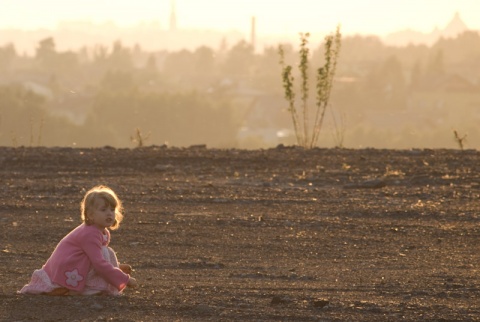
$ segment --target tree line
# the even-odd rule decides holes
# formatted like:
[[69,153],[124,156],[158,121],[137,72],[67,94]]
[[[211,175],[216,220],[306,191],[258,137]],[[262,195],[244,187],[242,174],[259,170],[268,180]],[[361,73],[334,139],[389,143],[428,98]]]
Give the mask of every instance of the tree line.
[[[205,46],[192,50],[146,52],[140,46],[126,47],[119,40],[110,45],[99,45],[72,51],[57,51],[54,37],[39,40],[35,53],[30,56],[16,52],[14,43],[0,46],[0,145],[24,145],[133,146],[132,139],[139,128],[148,138],[146,144],[168,144],[182,146],[201,144],[218,147],[243,147],[237,135],[245,120],[245,115],[260,95],[283,96],[278,47],[272,46],[257,50],[248,42],[241,41],[229,47],[225,39],[216,49]],[[401,111],[408,108],[411,93],[433,79],[449,74],[457,74],[474,84],[480,80],[480,37],[478,32],[469,31],[449,39],[441,39],[431,46],[413,45],[402,47],[387,46],[374,36],[347,36],[342,39],[342,50],[338,62],[336,81],[331,98],[333,110],[347,114],[348,121],[347,130],[364,121],[369,112]],[[282,44],[285,60],[298,65],[297,45],[293,44]],[[324,43],[314,44],[310,60],[313,65],[323,65]],[[369,135],[356,133],[368,146]],[[278,113],[287,106],[279,106],[271,112]],[[321,139],[319,145],[327,145]]]

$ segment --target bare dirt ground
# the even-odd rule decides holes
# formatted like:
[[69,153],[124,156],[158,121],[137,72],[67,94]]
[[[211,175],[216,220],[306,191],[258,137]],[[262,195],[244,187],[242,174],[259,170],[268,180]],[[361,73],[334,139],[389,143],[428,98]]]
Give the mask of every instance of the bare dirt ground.
[[[370,321],[480,321],[480,202],[480,152],[447,150],[382,150],[304,149],[289,147],[253,151],[208,149],[199,146],[187,148],[149,147],[136,149],[0,148],[0,321]],[[86,190],[97,184],[110,185],[125,203],[126,218],[120,229],[112,233],[112,244],[121,261],[133,265],[140,288],[127,290],[122,297],[57,297],[17,295],[17,291],[28,281],[33,270],[41,267],[62,237],[80,223],[79,204]]]

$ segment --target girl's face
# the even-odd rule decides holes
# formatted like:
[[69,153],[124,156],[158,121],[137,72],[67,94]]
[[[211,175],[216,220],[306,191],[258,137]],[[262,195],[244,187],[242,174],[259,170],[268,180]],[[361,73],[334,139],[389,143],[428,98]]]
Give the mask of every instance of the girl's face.
[[95,198],[91,213],[88,214],[89,221],[95,226],[101,230],[102,230],[115,224],[115,208],[110,206],[107,201],[102,198]]

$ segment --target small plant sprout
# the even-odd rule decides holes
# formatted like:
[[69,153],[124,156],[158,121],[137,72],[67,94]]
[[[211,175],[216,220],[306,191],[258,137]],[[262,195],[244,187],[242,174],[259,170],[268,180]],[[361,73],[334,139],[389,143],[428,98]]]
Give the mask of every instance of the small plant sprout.
[[336,115],[335,114],[333,109],[329,109],[332,113],[332,118],[333,122],[334,132],[333,134],[335,143],[335,147],[340,148],[344,148],[344,142],[346,127],[346,115],[343,111],[339,111],[338,116],[338,120]]
[[313,148],[317,143],[327,107],[329,104],[330,95],[332,88],[341,42],[340,26],[338,26],[335,33],[325,37],[325,50],[324,54],[325,62],[323,66],[317,69],[316,78],[316,107],[315,116],[312,123],[310,116],[310,107],[308,103],[309,93],[309,56],[308,41],[309,33],[300,33],[300,46],[299,55],[300,61],[298,66],[300,74],[300,95],[301,105],[300,114],[296,107],[296,97],[294,87],[294,80],[292,66],[285,64],[285,55],[283,47],[280,45],[278,50],[280,58],[280,64],[282,68],[282,73],[281,73],[285,97],[289,105],[288,110],[291,114],[294,130],[298,144],[306,148]]
[[16,133],[12,130],[11,133],[11,137],[12,145],[13,147],[17,147],[18,145],[18,141]]
[[39,129],[39,131],[37,139],[37,146],[40,146],[42,141],[42,134],[44,126],[44,114],[42,114],[42,116],[40,120]]
[[135,135],[130,137],[131,141],[136,144],[137,147],[143,147],[146,140],[150,137],[150,133],[146,135],[142,134],[139,128],[136,128],[136,130]]
[[33,131],[34,123],[32,117],[30,117],[30,146],[33,146],[34,136]]
[[[40,146],[41,144],[42,138],[42,134],[44,123],[44,115],[42,115],[39,124],[39,126],[37,138],[37,146]],[[32,117],[30,117],[30,146],[32,147],[34,144],[34,127],[35,123]]]
[[454,138],[458,145],[461,150],[464,150],[464,147],[466,140],[467,135],[460,136],[458,132],[455,130],[453,130],[454,136]]

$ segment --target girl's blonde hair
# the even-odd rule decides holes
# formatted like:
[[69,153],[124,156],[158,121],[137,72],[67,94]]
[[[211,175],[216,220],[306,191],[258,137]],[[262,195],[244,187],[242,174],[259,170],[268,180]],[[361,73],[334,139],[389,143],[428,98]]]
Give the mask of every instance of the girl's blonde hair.
[[123,207],[121,201],[112,189],[106,186],[102,185],[98,185],[90,189],[85,195],[81,203],[81,219],[86,225],[90,225],[87,214],[91,212],[95,201],[99,198],[103,199],[109,206],[115,209],[115,223],[109,228],[112,230],[118,229],[120,224],[123,219]]

